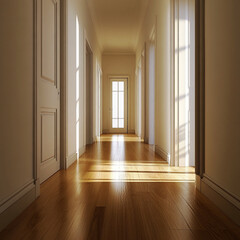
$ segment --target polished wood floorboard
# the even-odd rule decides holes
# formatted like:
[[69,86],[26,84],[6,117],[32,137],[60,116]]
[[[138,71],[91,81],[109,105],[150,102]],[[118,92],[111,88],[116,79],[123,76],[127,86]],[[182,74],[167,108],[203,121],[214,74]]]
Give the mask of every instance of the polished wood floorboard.
[[97,239],[108,240],[139,240],[178,239],[182,240],[195,239],[201,240],[210,239],[240,239],[239,228],[235,225],[217,208],[195,189],[195,179],[194,168],[175,168],[171,167],[151,150],[149,146],[133,135],[103,135],[97,142],[87,147],[86,153],[66,171],[62,170],[58,172],[41,185],[41,196],[32,204],[0,234],[0,239],[28,239],[32,240],[39,239],[47,239],[93,240]]

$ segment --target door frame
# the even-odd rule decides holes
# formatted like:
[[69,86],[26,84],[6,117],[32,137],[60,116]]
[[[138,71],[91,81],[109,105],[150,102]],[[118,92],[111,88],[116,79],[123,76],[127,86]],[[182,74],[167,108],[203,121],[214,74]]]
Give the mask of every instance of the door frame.
[[[60,169],[66,169],[67,153],[66,145],[67,141],[67,120],[66,116],[67,110],[67,74],[67,0],[60,0],[60,54],[59,52],[60,58],[60,137]],[[37,109],[38,105],[37,100],[37,90],[38,92],[37,83],[37,22],[37,0],[33,0],[33,174],[34,182],[36,189],[36,197],[40,197],[40,181],[38,173],[40,167],[37,160]]]
[[[126,120],[127,122],[126,133],[128,133],[129,129],[128,130],[129,125],[128,120],[129,102],[129,81],[130,77],[127,75],[122,75],[118,74],[120,75],[108,75],[109,91],[110,93],[111,85],[111,79],[126,79],[127,85],[127,113]],[[115,133],[111,131],[112,127],[111,129],[111,121],[107,121],[109,122],[108,130],[109,128],[109,133]],[[111,108],[112,98],[111,100],[112,95],[110,94],[109,98],[109,102],[110,102],[109,108]],[[111,119],[113,118],[110,118],[110,113],[111,115],[112,111],[111,112],[111,114],[110,111],[109,110],[109,114],[108,118]]]
[[83,71],[84,77],[84,99],[83,103],[84,107],[84,112],[83,116],[84,120],[84,125],[83,129],[85,129],[84,132],[84,144],[85,148],[88,143],[87,144],[86,126],[87,126],[86,121],[87,113],[86,109],[86,105],[87,97],[86,99],[87,81],[87,77],[86,68],[87,64],[86,57],[87,51],[90,51],[90,65],[91,71],[90,75],[92,87],[92,110],[92,134],[90,143],[92,144],[97,139],[94,139],[94,97],[93,93],[95,92],[95,87],[93,79],[94,71],[93,53],[93,49],[91,45],[85,29],[84,30],[84,37],[83,35],[84,40],[83,47],[84,47],[83,51],[84,57],[84,67]]
[[141,53],[141,65],[142,65],[141,69],[142,73],[141,72],[142,80],[142,137],[147,144],[148,141],[146,135],[146,130],[147,126],[145,125],[147,124],[146,117],[147,111],[147,107],[146,94],[147,96],[146,90],[147,92],[146,88],[147,82],[146,78],[147,74],[146,73],[147,69],[146,64],[147,61],[146,56],[146,44],[145,42]]
[[96,98],[97,96],[96,103],[96,115],[97,113],[96,121],[99,121],[96,124],[96,137],[100,137],[101,133],[102,126],[101,128],[102,122],[101,116],[102,112],[102,70],[100,66],[99,62],[97,62],[97,76],[96,93]]
[[[157,119],[156,119],[158,111],[157,102],[158,102],[157,83],[158,85],[157,76],[158,72],[157,63],[157,15],[154,23],[149,34],[149,35],[147,43],[147,71],[148,91],[148,130],[147,143],[150,144],[155,150],[156,142],[157,133],[156,135],[157,125]],[[150,96],[150,84],[154,84],[154,95],[153,102],[154,106],[152,112],[150,112],[150,106],[152,103],[149,98]],[[154,60],[154,69],[153,73],[154,73],[154,77],[152,78],[149,76],[153,74],[150,69],[150,60]],[[150,120],[154,121],[153,127],[153,131],[151,131],[149,126]],[[152,59],[151,52],[153,47],[154,49],[154,59]]]
[[195,44],[196,48],[195,57],[195,172],[200,178],[204,178],[205,168],[205,0],[195,0]]

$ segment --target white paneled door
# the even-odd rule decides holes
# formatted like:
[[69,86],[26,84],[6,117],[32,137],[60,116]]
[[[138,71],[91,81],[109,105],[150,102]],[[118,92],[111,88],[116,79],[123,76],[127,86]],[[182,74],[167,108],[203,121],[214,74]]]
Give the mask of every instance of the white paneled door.
[[112,133],[127,133],[127,79],[111,79],[110,84],[111,82],[111,95],[110,93],[111,99],[111,109],[110,120],[111,128],[110,128]]
[[60,11],[59,0],[38,0],[37,3],[37,174],[41,184],[44,181],[60,169],[60,77],[59,70],[60,65],[59,56],[60,48],[59,50],[60,34]]

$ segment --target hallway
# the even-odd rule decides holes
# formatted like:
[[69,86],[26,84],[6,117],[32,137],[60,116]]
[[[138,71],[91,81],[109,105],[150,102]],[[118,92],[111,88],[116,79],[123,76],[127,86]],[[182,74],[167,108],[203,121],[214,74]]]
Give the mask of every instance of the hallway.
[[85,154],[67,170],[61,170],[42,184],[40,197],[34,202],[0,234],[0,239],[79,239],[83,240],[88,239],[118,240],[129,239],[185,239],[239,239],[239,229],[233,224],[209,201],[195,189],[195,177],[194,168],[186,167],[179,168],[171,167],[150,149],[149,145],[145,144],[135,135],[112,135],[108,134],[100,137],[96,143],[87,146]]

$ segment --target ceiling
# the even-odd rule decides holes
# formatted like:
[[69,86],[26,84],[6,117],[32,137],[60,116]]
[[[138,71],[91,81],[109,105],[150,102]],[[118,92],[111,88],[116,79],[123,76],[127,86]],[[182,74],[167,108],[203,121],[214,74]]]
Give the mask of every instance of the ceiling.
[[103,52],[115,52],[113,53],[122,52],[134,52],[136,48],[138,37],[141,27],[148,6],[149,0],[87,0],[92,19],[94,23],[99,42]]

